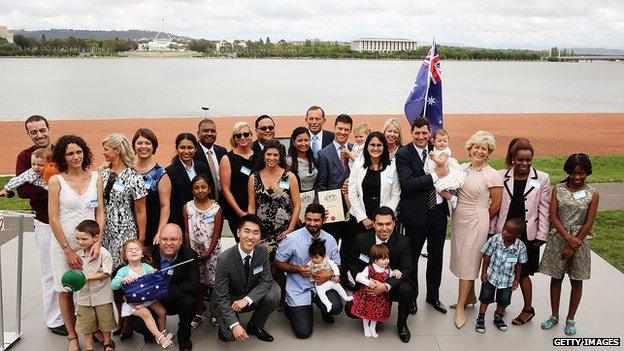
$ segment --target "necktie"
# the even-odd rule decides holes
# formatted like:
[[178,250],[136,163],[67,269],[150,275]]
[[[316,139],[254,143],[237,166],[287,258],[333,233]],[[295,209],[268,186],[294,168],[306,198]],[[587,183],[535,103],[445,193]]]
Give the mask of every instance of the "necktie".
[[251,255],[247,255],[244,259],[244,267],[246,275],[246,277],[248,277],[250,272],[250,265]]
[[317,156],[319,149],[317,141],[318,141],[318,135],[314,135],[312,138],[312,150],[315,157]]
[[220,191],[220,185],[217,177],[218,171],[213,158],[214,153],[212,149],[209,149],[206,154],[207,154],[207,159],[211,174],[214,184],[215,188],[214,190],[215,196],[215,200],[218,200],[219,195]]
[[[430,210],[434,209],[437,203],[436,194],[435,188],[432,188],[427,195],[427,203],[428,207]],[[427,151],[425,148],[422,153],[422,158],[423,164],[424,164],[428,156]]]
[[345,150],[345,145],[341,145],[339,148],[339,153],[341,161],[343,168],[346,168],[348,164],[348,156],[344,156],[346,155],[343,153],[344,148]]

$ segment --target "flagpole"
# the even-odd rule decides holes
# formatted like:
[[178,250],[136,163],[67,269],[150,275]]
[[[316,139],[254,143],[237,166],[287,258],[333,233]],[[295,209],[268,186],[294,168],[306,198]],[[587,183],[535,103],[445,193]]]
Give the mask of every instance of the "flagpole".
[[[427,99],[430,86],[431,76],[431,66],[433,63],[431,59],[428,67],[427,78],[427,88],[425,94],[425,99],[424,103],[423,116],[421,117],[426,117],[426,112],[428,103]],[[435,50],[435,40],[435,38],[432,45],[432,49],[430,49],[433,55],[433,53]]]

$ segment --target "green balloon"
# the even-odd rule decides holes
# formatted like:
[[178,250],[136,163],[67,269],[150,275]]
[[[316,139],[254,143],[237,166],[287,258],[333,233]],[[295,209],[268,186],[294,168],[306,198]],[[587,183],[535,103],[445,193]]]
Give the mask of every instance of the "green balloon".
[[79,290],[83,288],[86,283],[86,277],[82,271],[73,269],[70,269],[64,273],[62,277],[61,282],[64,288],[65,288],[70,292],[74,292]]

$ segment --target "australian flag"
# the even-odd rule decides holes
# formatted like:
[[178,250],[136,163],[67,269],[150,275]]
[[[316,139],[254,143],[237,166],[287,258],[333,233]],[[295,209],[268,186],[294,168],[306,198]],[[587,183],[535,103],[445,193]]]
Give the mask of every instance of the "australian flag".
[[442,89],[442,84],[440,62],[440,57],[435,42],[434,42],[425,59],[416,77],[414,84],[405,104],[404,110],[410,124],[418,117],[425,116],[429,119],[432,133],[438,129],[443,128]]

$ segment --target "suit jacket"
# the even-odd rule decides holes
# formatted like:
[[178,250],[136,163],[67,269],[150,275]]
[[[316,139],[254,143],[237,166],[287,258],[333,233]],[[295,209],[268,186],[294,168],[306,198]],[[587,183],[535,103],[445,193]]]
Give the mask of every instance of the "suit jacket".
[[[183,230],[185,223],[182,214],[182,207],[189,201],[193,199],[191,182],[182,163],[178,157],[175,157],[171,165],[165,169],[170,178],[172,185],[170,200],[170,212],[169,223],[173,223],[178,224]],[[197,175],[203,174],[207,177],[211,190],[210,197],[214,199],[214,184],[208,164],[198,161],[194,161],[194,168]]]
[[[530,240],[538,239],[543,241],[547,240],[550,226],[549,209],[552,189],[550,185],[550,179],[548,174],[531,168],[524,191],[525,213],[525,221],[527,225],[527,238]],[[490,233],[501,234],[507,217],[514,190],[514,167],[508,169],[499,171],[503,179],[504,189],[502,199],[501,207],[498,214],[491,220],[490,227]]]
[[[217,162],[220,163],[221,160],[224,155],[227,154],[227,149],[223,147],[216,144],[213,144],[213,150],[217,158]],[[203,152],[203,149],[200,145],[197,151],[194,156],[194,160],[202,162],[208,165],[208,161],[205,152]]]
[[[364,200],[364,196],[362,186],[363,181],[368,169],[363,167],[363,158],[359,158],[354,164],[350,172],[349,181],[349,190],[348,195],[351,206],[349,211],[356,219],[358,223],[367,218]],[[396,211],[400,199],[401,191],[398,176],[394,161],[381,172],[380,177],[381,184],[380,191],[380,206],[387,206]]]
[[[349,176],[349,167],[344,167],[332,142],[318,152],[318,161],[317,168],[318,166],[317,187],[318,191],[322,191],[340,189],[345,181]],[[347,143],[348,150],[352,150],[353,144]]]
[[333,142],[335,138],[335,134],[334,132],[323,129],[322,130],[322,134],[321,149],[329,145]]
[[402,210],[399,216],[400,222],[407,226],[420,227],[425,227],[429,212],[427,204],[428,196],[429,192],[434,189],[432,176],[424,172],[424,164],[414,146],[413,143],[404,146],[397,151],[395,159],[397,171],[401,186],[401,198]]
[[[411,252],[411,247],[409,238],[404,235],[393,233],[385,244],[390,252],[390,261],[389,268],[393,270],[396,269],[400,270],[402,274],[402,279],[397,279],[390,276],[385,282],[391,286],[390,292],[402,281],[407,281],[413,284],[411,279],[412,275],[413,263]],[[370,250],[376,241],[376,237],[375,233],[361,233],[356,236],[355,243],[351,252],[349,272],[350,271],[353,278],[369,264],[368,260]]]
[[[173,268],[173,275],[171,276],[167,299],[171,300],[175,300],[185,296],[190,296],[194,297],[200,287],[200,278],[199,269],[197,261],[193,261],[183,265]],[[182,245],[175,259],[173,260],[172,265],[191,259],[197,259],[198,255],[190,246]],[[161,260],[160,250],[158,246],[154,246],[151,253],[152,259],[152,266],[157,269],[161,268],[160,260]]]
[[[236,312],[232,310],[231,306],[234,301],[244,298],[246,296],[250,298],[254,303],[260,301],[266,294],[270,292],[273,280],[271,273],[271,269],[268,252],[265,246],[261,245],[257,245],[254,250],[250,266],[250,272],[247,278],[243,264],[243,260],[238,249],[238,245],[231,247],[219,255],[216,268],[215,284],[214,289],[215,299],[212,310],[214,316],[222,316],[227,327],[239,321]],[[254,271],[259,270],[262,266],[262,270],[254,274]]]

